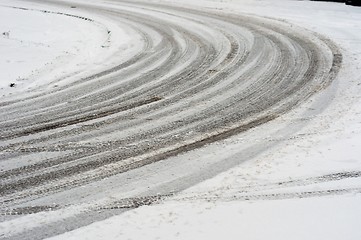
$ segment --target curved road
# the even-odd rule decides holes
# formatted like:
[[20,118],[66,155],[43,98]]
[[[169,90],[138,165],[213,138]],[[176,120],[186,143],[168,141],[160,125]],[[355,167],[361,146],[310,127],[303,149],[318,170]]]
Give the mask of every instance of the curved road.
[[[166,170],[148,169],[151,164],[167,164],[168,158],[248,130],[282,115],[325,87],[334,79],[340,67],[342,57],[336,46],[329,41],[311,32],[272,19],[183,8],[179,6],[128,1],[116,1],[104,5],[81,4],[75,5],[91,20],[93,12],[104,15],[116,22],[122,22],[133,28],[142,42],[141,50],[126,60],[117,55],[118,65],[54,90],[12,101],[1,101],[0,106],[0,161],[2,169],[0,173],[1,211],[4,222],[43,211],[59,211],[77,204],[89,204],[69,217],[62,217],[50,224],[5,235],[10,239],[34,239],[61,233],[143,204],[149,204],[165,195],[172,194],[203,179],[194,177],[198,169],[189,169],[191,177],[186,175],[178,176],[175,170],[169,182],[140,182],[141,175],[164,175]],[[123,186],[129,192],[121,202],[117,201],[117,207],[105,207],[104,203],[92,204],[107,195],[107,191],[120,191]],[[137,186],[130,187],[133,183],[142,184],[141,191],[133,191]],[[147,197],[152,188],[157,189],[152,197]],[[177,178],[182,179],[182,185],[174,183]],[[60,2],[65,12],[69,5]],[[222,170],[214,169],[212,175]],[[98,194],[88,194],[95,189]],[[111,183],[107,179],[118,179]]]

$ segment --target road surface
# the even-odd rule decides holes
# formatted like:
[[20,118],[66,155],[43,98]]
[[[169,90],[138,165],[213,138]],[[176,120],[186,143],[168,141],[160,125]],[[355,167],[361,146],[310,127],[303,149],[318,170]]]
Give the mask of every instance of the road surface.
[[[28,93],[11,100],[3,99],[0,103],[0,163],[1,221],[6,222],[37,213],[59,215],[50,222],[28,229],[20,229],[8,235],[4,235],[5,239],[39,239],[68,231],[142,205],[148,204],[175,193],[238,164],[221,161],[216,163],[200,162],[194,159],[187,163],[166,161],[171,157],[200,148],[206,145],[249,130],[274,119],[296,107],[315,93],[327,87],[337,74],[341,64],[342,57],[337,47],[330,41],[317,34],[278,20],[246,15],[233,15],[213,10],[186,8],[178,5],[144,2],[111,1],[107,4],[52,2],[43,2],[44,14],[57,14],[46,9],[50,5],[61,7],[63,17],[78,17],[91,22],[93,14],[105,16],[115,22],[126,24],[141,41],[142,46],[131,56],[124,57],[114,52],[113,59],[118,60],[116,65],[54,89],[45,88],[33,93]],[[271,146],[248,143],[253,153]],[[83,12],[80,17],[66,13],[72,6]],[[124,194],[122,198],[110,200],[106,197],[115,192]]]

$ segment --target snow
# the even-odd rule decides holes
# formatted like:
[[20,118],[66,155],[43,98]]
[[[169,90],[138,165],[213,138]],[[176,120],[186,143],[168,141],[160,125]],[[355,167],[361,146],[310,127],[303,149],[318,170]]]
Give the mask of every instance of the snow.
[[[158,204],[138,208],[49,239],[197,239],[306,239],[345,239],[354,240],[361,239],[359,224],[361,220],[361,178],[357,177],[361,169],[361,61],[361,32],[358,27],[361,20],[361,9],[336,3],[282,0],[265,0],[261,1],[243,0],[228,0],[194,1],[186,0],[178,3],[202,6],[239,13],[253,14],[279,19],[320,33],[336,42],[342,50],[344,63],[338,77],[330,87],[293,111],[242,136],[236,136],[174,158],[180,159],[195,158],[239,158],[243,153],[242,147],[245,141],[264,142],[271,147],[242,164],[188,189]],[[98,56],[109,57],[114,50],[129,43],[132,38],[123,27],[113,26],[118,32],[117,39],[123,39],[119,45],[106,49],[100,48],[89,56],[86,51],[102,44],[106,36],[104,27],[59,16],[53,16],[51,26],[58,26],[61,31],[51,31],[40,12],[26,11],[0,7],[0,31],[10,31],[10,38],[0,37],[0,94],[9,94],[14,90],[8,88],[9,81],[19,84],[16,90],[22,91],[36,80],[29,80],[33,71],[50,71],[45,65],[60,56],[71,60],[74,52],[80,59],[89,58],[87,65],[99,60]],[[85,38],[90,29],[100,33],[93,39]],[[64,75],[84,69],[80,64],[77,68],[70,67]],[[12,233],[17,230],[6,223],[0,226]],[[286,131],[280,127],[283,122],[292,123]],[[61,74],[54,71],[45,76],[59,77]],[[326,103],[327,107],[319,106],[316,98]],[[31,18],[33,22],[25,24],[23,18]],[[23,218],[24,224],[30,224],[31,220]],[[35,86],[42,84],[47,80],[41,79]],[[73,22],[79,22],[79,27],[75,28]],[[4,1],[10,5],[10,1],[0,0],[2,6]],[[126,51],[137,51],[135,47]],[[15,12],[19,19],[13,19]],[[17,225],[17,219],[10,223]],[[341,174],[350,174],[346,178]]]
[[340,198],[325,198],[294,200],[289,200],[286,204],[282,201],[240,202],[215,203],[211,202],[169,202],[157,206],[140,208],[89,226],[51,239],[65,239],[69,240],[76,239],[145,239],[149,240],[162,239],[239,239],[255,240],[268,239],[288,239],[301,240],[308,239],[312,240],[321,239],[359,239],[361,236],[360,232],[355,231],[358,227],[360,212],[352,210],[359,208],[360,196],[348,195]]
[[[55,16],[50,16],[50,20],[46,14],[39,12],[7,8],[0,8],[0,28],[3,32],[10,31],[9,37],[4,37],[0,38],[1,50],[0,61],[1,65],[0,78],[0,86],[3,91],[12,82],[19,84],[29,75],[46,65],[59,55],[71,50],[69,47],[76,48],[76,41],[82,38],[77,33],[76,29],[68,27],[70,23],[64,24],[63,18]],[[74,37],[69,44],[67,40],[69,35]],[[18,16],[17,18],[11,17],[15,15]],[[31,18],[31,22],[26,20]]]
[[[125,58],[132,53],[139,50],[141,45],[132,31],[122,24],[117,25],[108,19],[94,14],[94,19],[87,20],[81,19],[83,12],[75,8],[65,9],[49,5],[44,13],[43,5],[18,1],[0,0],[0,33],[9,32],[9,37],[2,35],[0,37],[0,96],[5,97],[12,95],[33,93],[46,89],[58,87],[83,76],[88,76],[116,64],[110,57],[117,51],[122,51]],[[15,87],[10,88],[10,83],[16,83]]]

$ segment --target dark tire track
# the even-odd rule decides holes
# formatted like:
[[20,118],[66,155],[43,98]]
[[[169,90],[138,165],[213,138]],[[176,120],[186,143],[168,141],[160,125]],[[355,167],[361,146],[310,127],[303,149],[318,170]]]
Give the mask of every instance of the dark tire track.
[[[294,108],[316,93],[329,85],[336,76],[342,62],[342,56],[336,46],[328,40],[309,31],[272,20],[257,17],[233,15],[150,3],[132,2],[114,2],[114,5],[98,7],[87,4],[78,4],[90,20],[93,12],[120,22],[129,24],[144,42],[140,52],[126,60],[114,54],[120,64],[91,76],[84,76],[71,84],[53,90],[14,101],[3,101],[0,105],[0,140],[0,168],[0,201],[4,209],[23,209],[25,214],[43,211],[41,207],[30,207],[33,201],[44,201],[44,208],[53,205],[46,198],[75,188],[99,182],[112,176],[125,173],[172,157],[249,130],[274,119]],[[49,158],[35,157],[40,153],[49,154]],[[24,165],[23,158],[33,160]]]

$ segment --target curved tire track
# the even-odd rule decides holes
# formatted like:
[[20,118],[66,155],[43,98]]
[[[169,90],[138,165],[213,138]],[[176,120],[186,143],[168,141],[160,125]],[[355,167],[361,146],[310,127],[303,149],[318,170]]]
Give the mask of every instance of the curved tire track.
[[[72,84],[44,94],[0,104],[1,152],[0,159],[1,167],[0,202],[4,208],[20,208],[34,200],[135,169],[243,132],[274,119],[295,107],[327,85],[334,79],[341,65],[342,56],[334,44],[316,34],[269,19],[250,16],[227,15],[217,12],[204,12],[193,9],[147,3],[118,2],[108,7],[97,7],[90,5],[80,5],[85,12],[103,14],[117,21],[128,23],[143,38],[144,44],[142,52],[123,62],[119,55],[119,65],[94,75],[80,79]],[[24,164],[24,159],[30,159],[30,164]],[[39,157],[42,152],[49,157]]]

